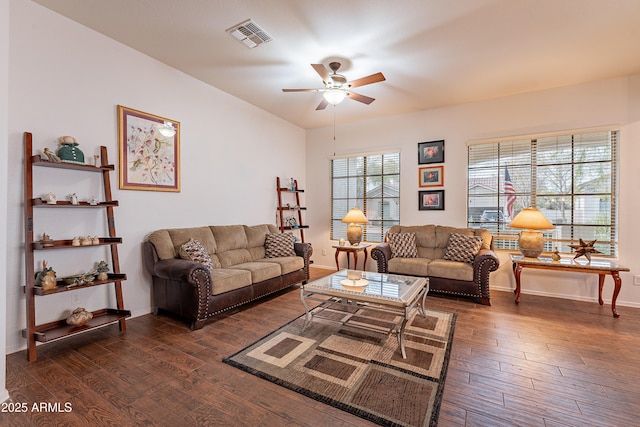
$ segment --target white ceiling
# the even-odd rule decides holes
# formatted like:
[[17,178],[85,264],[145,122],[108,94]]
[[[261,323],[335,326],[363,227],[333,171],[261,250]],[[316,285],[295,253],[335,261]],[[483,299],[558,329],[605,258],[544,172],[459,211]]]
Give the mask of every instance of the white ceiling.
[[[631,74],[640,73],[640,0],[215,0],[33,0],[38,3],[243,100],[307,129],[331,125],[334,121],[342,123],[558,87]],[[348,99],[336,107],[320,111],[314,110],[322,99],[319,93],[282,93],[281,88],[321,88],[323,83],[309,63],[328,63],[337,57],[345,66],[339,71],[351,80],[378,72],[385,74],[386,81],[357,88],[355,92],[375,98],[375,102],[367,105]],[[274,38],[271,42],[250,50],[226,33],[225,29],[251,18]]]

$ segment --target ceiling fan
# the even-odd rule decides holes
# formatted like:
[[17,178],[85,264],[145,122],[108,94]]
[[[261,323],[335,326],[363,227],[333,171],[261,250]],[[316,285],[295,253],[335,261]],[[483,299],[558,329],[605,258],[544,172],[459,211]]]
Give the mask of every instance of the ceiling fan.
[[285,92],[323,92],[323,99],[315,110],[321,110],[325,109],[329,103],[336,105],[344,100],[345,97],[367,104],[371,103],[376,99],[353,92],[349,89],[357,87],[379,82],[386,80],[382,73],[377,73],[348,82],[345,76],[337,73],[341,65],[339,62],[332,62],[328,65],[332,72],[331,74],[323,64],[310,64],[321,77],[325,87],[316,89],[281,89]]

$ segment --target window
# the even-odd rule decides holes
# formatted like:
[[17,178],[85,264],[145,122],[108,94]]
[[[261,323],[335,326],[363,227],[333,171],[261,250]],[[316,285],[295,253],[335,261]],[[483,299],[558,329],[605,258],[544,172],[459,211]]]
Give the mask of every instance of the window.
[[400,193],[399,189],[400,169],[400,153],[375,153],[335,158],[331,159],[331,175],[332,179],[331,196],[331,239],[336,240],[346,237],[347,224],[340,221],[352,207],[358,207],[363,211],[369,222],[363,225],[363,241],[376,242],[382,242],[385,234],[392,225],[399,224],[400,216]]
[[596,248],[605,255],[617,256],[616,193],[617,177],[616,157],[616,144],[619,131],[601,131],[595,132],[566,134],[469,145],[468,150],[468,227],[487,228],[494,233],[496,248],[517,249],[517,235],[520,230],[508,228],[509,221],[522,209],[529,206],[537,207],[555,226],[554,230],[545,232],[545,251],[552,251],[556,246],[562,252],[572,252],[569,246],[581,238],[586,241],[597,240]]

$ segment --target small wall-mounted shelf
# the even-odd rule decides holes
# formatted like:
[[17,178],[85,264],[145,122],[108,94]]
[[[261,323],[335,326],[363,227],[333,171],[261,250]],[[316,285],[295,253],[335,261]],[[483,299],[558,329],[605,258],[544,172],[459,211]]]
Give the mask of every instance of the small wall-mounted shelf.
[[111,201],[100,202],[96,204],[91,204],[88,202],[78,202],[77,204],[73,204],[68,201],[58,201],[55,203],[48,203],[40,198],[36,198],[31,200],[34,207],[49,207],[53,208],[57,207],[74,208],[82,207],[89,208],[95,208],[114,207],[118,206],[118,201],[113,200]]
[[[102,309],[92,312],[93,318],[83,326],[71,326],[67,324],[65,320],[58,321],[40,325],[36,327],[33,336],[36,342],[48,342],[63,338],[119,322],[131,316],[130,310],[106,309]],[[22,332],[23,337],[28,338],[30,333],[25,328]]]
[[37,241],[32,243],[33,250],[48,250],[78,248],[85,248],[99,246],[119,244],[122,243],[122,238],[116,237],[103,237],[99,238],[100,243],[96,244],[86,245],[72,245],[73,240],[53,240],[45,244],[41,241]]
[[34,295],[42,296],[51,295],[63,292],[74,291],[80,289],[111,283],[122,281],[126,280],[126,274],[109,274],[108,279],[103,281],[97,280],[86,284],[80,285],[75,285],[71,286],[65,283],[63,279],[58,279],[56,288],[49,290],[45,291],[42,287],[34,286],[33,291]]

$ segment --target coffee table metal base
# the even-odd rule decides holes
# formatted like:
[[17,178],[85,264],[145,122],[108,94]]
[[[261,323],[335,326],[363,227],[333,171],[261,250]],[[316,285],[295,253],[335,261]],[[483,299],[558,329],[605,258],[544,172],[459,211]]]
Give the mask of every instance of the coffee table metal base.
[[315,301],[320,302],[320,312],[333,306],[355,309],[363,309],[376,312],[400,316],[402,319],[386,332],[396,334],[403,359],[406,359],[406,353],[404,340],[405,328],[409,320],[416,314],[416,310],[426,319],[425,302],[426,296],[429,290],[428,285],[425,284],[416,297],[405,306],[401,307],[394,305],[387,305],[381,302],[375,303],[359,299],[357,295],[333,296],[328,296],[314,292],[305,290],[304,286],[300,286],[300,297],[305,310],[305,319],[302,329],[302,333],[315,317],[321,318],[330,321],[337,322],[349,327],[371,330],[378,332],[384,332],[379,328],[368,328],[363,325],[357,325],[349,324],[327,317],[323,317],[318,313],[314,314],[307,303],[307,301]]

